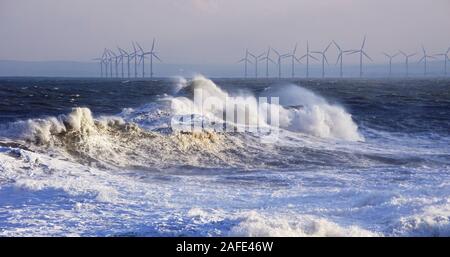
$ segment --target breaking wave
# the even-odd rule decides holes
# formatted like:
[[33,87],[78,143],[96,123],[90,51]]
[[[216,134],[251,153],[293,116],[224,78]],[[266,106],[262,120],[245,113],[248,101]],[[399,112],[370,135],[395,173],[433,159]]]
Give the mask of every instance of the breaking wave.
[[[201,76],[198,76],[188,83],[183,81],[186,85],[180,86],[181,90],[188,93],[188,97],[176,97],[172,99],[172,106],[175,114],[179,115],[196,114],[203,115],[207,118],[217,120],[224,120],[224,113],[229,106],[236,106],[238,112],[245,112],[247,107],[248,115],[248,119],[246,122],[251,125],[261,125],[266,126],[271,123],[268,110],[272,108],[279,113],[279,124],[281,128],[286,130],[308,134],[318,137],[340,139],[352,141],[364,141],[363,137],[358,131],[358,127],[354,122],[350,114],[345,111],[341,106],[330,104],[322,97],[308,90],[298,86],[290,85],[274,89],[269,89],[264,92],[264,96],[269,97],[279,97],[280,104],[263,102],[259,104],[256,96],[248,94],[231,95],[224,91],[212,81]],[[202,95],[195,99],[194,92],[199,89]]]
[[[249,148],[254,147],[264,151],[258,140],[258,134],[249,136],[244,133],[224,133],[212,131],[203,131],[187,132],[173,130],[169,123],[173,116],[199,114],[201,119],[207,119],[225,123],[223,113],[226,99],[238,108],[249,108],[249,124],[262,124],[269,127],[270,117],[261,109],[275,108],[280,114],[280,128],[285,130],[320,137],[355,141],[363,139],[350,115],[341,107],[327,103],[325,99],[305,89],[295,86],[288,86],[266,94],[279,96],[282,104],[264,103],[262,107],[252,94],[231,95],[208,79],[199,76],[190,81],[180,79],[173,96],[162,96],[158,104],[135,109],[125,109],[120,115],[94,117],[89,108],[74,108],[70,113],[52,117],[19,121],[0,126],[0,141],[19,143],[35,151],[50,151],[72,157],[81,162],[94,165],[111,166],[163,167],[173,165],[187,165],[207,167],[213,167],[218,164],[229,166],[250,167],[254,164],[242,164],[241,159],[258,158]],[[197,101],[192,93],[198,89],[202,90],[204,96]],[[215,105],[203,105],[206,100],[213,97]],[[232,124],[238,126],[239,122]]]

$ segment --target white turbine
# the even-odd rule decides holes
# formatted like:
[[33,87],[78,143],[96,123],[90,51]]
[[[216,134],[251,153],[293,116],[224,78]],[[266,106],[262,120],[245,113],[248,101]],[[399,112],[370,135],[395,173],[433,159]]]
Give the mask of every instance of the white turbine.
[[278,71],[278,77],[281,78],[281,61],[284,57],[285,58],[289,56],[289,54],[281,54],[276,50],[273,48],[271,48],[275,53],[278,57],[277,59]]
[[340,76],[342,79],[343,75],[343,54],[346,53],[351,52],[351,50],[342,50],[342,49],[334,40],[332,41],[335,46],[338,50],[338,58],[337,56],[336,64],[340,63]]
[[424,62],[424,76],[427,76],[427,62],[428,58],[434,59],[434,57],[429,55],[427,55],[426,51],[423,45],[422,46],[423,55],[422,58],[417,62],[419,63]]
[[393,75],[392,74],[392,59],[396,57],[399,53],[396,53],[392,55],[388,54],[384,52],[383,51],[383,55],[387,57],[388,58],[389,72],[389,76]]
[[276,64],[270,57],[270,52],[271,48],[269,45],[267,52],[264,54],[267,54],[260,59],[261,60],[265,60],[266,62],[266,77],[268,80],[269,76],[269,62],[271,62],[275,64]]
[[322,78],[326,77],[325,76],[325,61],[328,65],[328,61],[326,57],[326,53],[331,45],[332,44],[331,41],[323,51],[314,51],[310,52],[313,53],[321,55],[322,59]]
[[245,57],[238,61],[238,63],[244,62],[244,77],[247,78],[247,73],[248,67],[247,69],[248,63],[252,63],[249,59],[248,57],[249,53],[248,49],[246,49],[245,52]]
[[309,43],[307,40],[307,43],[306,54],[299,58],[298,61],[300,61],[304,58],[306,58],[306,78],[309,78],[309,58],[311,58],[317,61],[318,61],[318,59],[311,55],[309,49]]
[[449,47],[446,52],[433,55],[436,56],[443,56],[444,58],[444,75],[447,76],[447,61],[450,60],[449,56],[450,48],[450,47]]
[[405,58],[405,67],[406,77],[410,76],[409,75],[409,58],[416,55],[418,53],[407,54],[404,52],[400,50],[399,49],[399,53],[403,55]]
[[354,50],[350,50],[348,54],[354,54],[358,53],[360,58],[360,77],[362,77],[363,73],[362,69],[363,61],[363,55],[371,61],[373,61],[369,56],[364,50],[364,48],[366,40],[366,36],[365,35],[360,49]]

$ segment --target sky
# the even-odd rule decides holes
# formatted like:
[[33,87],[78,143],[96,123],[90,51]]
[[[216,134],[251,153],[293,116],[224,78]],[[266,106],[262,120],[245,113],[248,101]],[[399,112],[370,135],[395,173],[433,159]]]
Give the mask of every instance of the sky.
[[[335,40],[345,49],[358,48],[364,35],[367,35],[366,51],[377,62],[386,61],[381,52],[393,53],[399,49],[409,52],[420,51],[421,43],[432,53],[444,52],[450,45],[450,0],[126,0],[0,0],[0,60],[50,61],[55,60],[89,61],[100,55],[105,47],[114,49],[118,46],[131,50],[131,41],[137,41],[146,49],[150,49],[153,38],[157,39],[156,50],[165,63],[218,64],[227,64],[234,63],[242,57],[245,48],[260,55],[269,45],[282,52],[291,51],[295,43],[299,44],[298,55],[302,55],[306,47],[306,40],[309,40],[312,50],[322,50],[331,40]],[[350,62],[357,62],[357,57],[348,57]],[[336,49],[330,49],[330,55],[335,54]]]

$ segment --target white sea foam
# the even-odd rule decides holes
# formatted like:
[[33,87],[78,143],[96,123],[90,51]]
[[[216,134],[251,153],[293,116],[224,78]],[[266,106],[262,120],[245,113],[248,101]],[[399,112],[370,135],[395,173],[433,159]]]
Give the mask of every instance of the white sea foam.
[[329,237],[348,237],[355,236],[359,237],[376,236],[380,236],[380,234],[366,230],[354,225],[344,227],[339,225],[324,218],[321,218],[310,215],[280,215],[274,216],[266,215],[262,215],[255,211],[251,211],[242,215],[241,220],[238,225],[231,227],[230,236],[268,237],[304,237],[308,236]]

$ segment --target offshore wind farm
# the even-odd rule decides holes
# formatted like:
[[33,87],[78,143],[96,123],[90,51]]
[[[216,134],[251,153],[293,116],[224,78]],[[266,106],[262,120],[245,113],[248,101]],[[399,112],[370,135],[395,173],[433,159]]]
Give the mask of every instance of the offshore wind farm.
[[450,2],[443,0],[376,0],[307,1],[303,0],[196,0],[176,1],[168,0],[98,1],[4,0],[0,5],[0,72],[0,236],[179,237],[186,242],[195,237],[235,237],[373,236],[377,237],[450,236],[450,75],[449,70],[450,34],[441,32],[448,30]]

